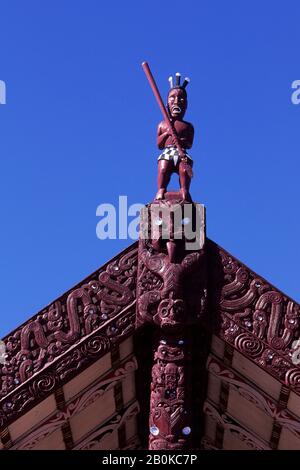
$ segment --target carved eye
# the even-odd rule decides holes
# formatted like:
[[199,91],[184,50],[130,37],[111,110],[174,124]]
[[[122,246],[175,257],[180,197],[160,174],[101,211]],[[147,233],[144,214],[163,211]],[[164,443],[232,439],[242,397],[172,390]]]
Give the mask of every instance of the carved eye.
[[164,317],[168,316],[169,312],[169,310],[166,306],[165,308],[162,308],[161,311],[161,316]]
[[165,392],[165,398],[167,398],[168,400],[168,398],[172,399],[176,398],[176,390],[174,389],[167,389]]

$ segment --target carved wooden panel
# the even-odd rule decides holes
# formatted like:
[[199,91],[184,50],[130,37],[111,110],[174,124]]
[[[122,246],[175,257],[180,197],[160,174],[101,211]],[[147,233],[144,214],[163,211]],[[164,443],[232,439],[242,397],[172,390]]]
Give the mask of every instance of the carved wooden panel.
[[[154,363],[152,369],[149,426],[149,450],[182,449],[192,446],[192,409],[191,390],[192,384],[191,361],[187,346],[189,334],[187,329],[192,325],[198,325],[203,317],[206,309],[207,291],[206,261],[204,239],[202,245],[198,243],[193,250],[188,249],[184,222],[191,225],[195,224],[196,204],[188,204],[190,209],[190,218],[184,217],[184,209],[187,204],[180,200],[172,199],[156,202],[149,206],[147,214],[144,218],[149,223],[151,238],[144,239],[142,229],[139,244],[138,261],[136,327],[147,323],[155,325],[158,339],[154,348]],[[159,217],[160,212],[164,213],[164,218]]]
[[211,279],[209,291],[211,297],[212,313],[214,317],[216,334],[235,347],[239,351],[282,382],[299,393],[300,389],[300,367],[292,361],[299,350],[298,340],[300,335],[300,310],[299,305],[275,288],[265,280],[252,271],[224,250],[211,242],[210,246],[211,254],[209,264]]
[[0,428],[37,401],[42,399],[53,391],[58,384],[66,381],[109,350],[112,343],[116,342],[133,331],[135,318],[134,311],[129,307],[135,301],[135,294],[137,263],[137,247],[133,246],[74,288],[4,339],[8,355],[6,364],[0,366]]

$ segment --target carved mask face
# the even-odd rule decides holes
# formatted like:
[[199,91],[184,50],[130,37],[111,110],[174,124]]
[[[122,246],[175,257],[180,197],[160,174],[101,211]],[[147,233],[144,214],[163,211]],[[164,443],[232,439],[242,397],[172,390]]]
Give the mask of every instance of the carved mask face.
[[165,384],[167,388],[175,388],[177,383],[177,366],[173,364],[170,363],[166,365],[165,372]]
[[163,299],[160,303],[158,307],[156,315],[154,315],[153,319],[155,323],[160,325],[160,327],[175,328],[182,324],[185,312],[185,307],[184,303],[182,299],[178,299],[174,301],[174,300],[169,298],[167,299]]
[[175,89],[171,89],[168,95],[168,102],[167,100],[168,107],[170,114],[173,119],[181,119],[183,118],[187,108],[187,96],[185,90],[184,90],[180,88],[173,88]]

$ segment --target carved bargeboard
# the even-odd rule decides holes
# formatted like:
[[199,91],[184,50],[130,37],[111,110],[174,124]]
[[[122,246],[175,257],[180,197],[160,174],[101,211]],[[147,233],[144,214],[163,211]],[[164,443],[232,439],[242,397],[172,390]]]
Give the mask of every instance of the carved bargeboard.
[[300,372],[298,355],[300,351],[299,331],[300,319],[300,306],[271,285],[265,280],[253,272],[221,248],[212,243],[214,252],[210,269],[213,273],[215,291],[210,290],[215,322],[215,333],[231,344],[239,351],[282,382],[299,393],[300,389]]
[[[53,303],[20,328],[4,339],[8,356],[6,365],[0,366],[1,382],[0,397],[4,396],[44,367],[58,357],[78,340],[96,330],[107,321],[115,316],[135,299],[137,248],[132,248],[118,259],[108,264],[105,269],[101,269],[76,288]],[[114,326],[110,325],[111,333],[115,333]]]

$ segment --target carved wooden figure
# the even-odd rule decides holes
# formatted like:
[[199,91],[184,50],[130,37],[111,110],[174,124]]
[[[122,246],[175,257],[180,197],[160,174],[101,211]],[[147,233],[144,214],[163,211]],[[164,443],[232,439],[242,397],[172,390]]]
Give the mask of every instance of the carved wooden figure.
[[[158,191],[155,199],[163,199],[173,171],[179,174],[180,189],[183,200],[191,200],[189,191],[192,174],[192,167],[193,163],[191,158],[186,152],[184,157],[180,157],[174,139],[167,123],[163,121],[158,125],[157,136],[157,144],[159,149],[163,150],[158,159]],[[187,106],[187,94],[185,88],[178,85],[171,89],[168,95],[167,106],[168,111],[171,117],[171,122],[175,130],[184,151],[191,148],[193,143],[194,131],[192,124],[183,120]]]
[[175,172],[179,174],[180,190],[181,199],[185,201],[191,201],[191,197],[189,191],[191,179],[193,174],[192,170],[193,162],[191,156],[185,151],[192,147],[194,136],[194,129],[192,124],[183,120],[188,105],[186,87],[190,80],[186,77],[181,85],[181,75],[177,72],[175,84],[173,84],[173,78],[169,76],[170,88],[167,101],[167,109],[165,109],[162,99],[148,64],[145,61],[142,65],[163,115],[164,119],[158,126],[157,135],[157,144],[159,149],[164,151],[158,156],[158,177],[157,181],[158,187],[156,198],[158,200],[164,199],[167,188],[171,175]]

